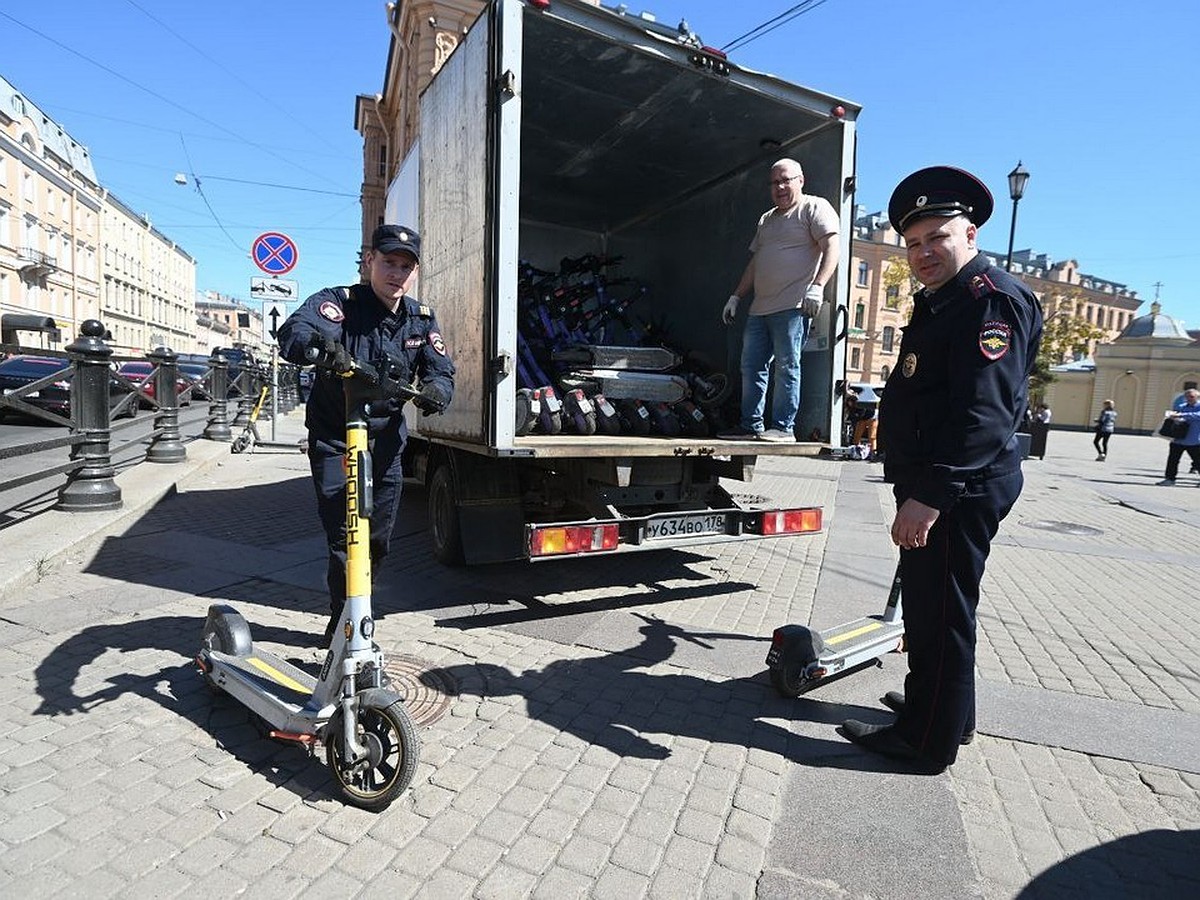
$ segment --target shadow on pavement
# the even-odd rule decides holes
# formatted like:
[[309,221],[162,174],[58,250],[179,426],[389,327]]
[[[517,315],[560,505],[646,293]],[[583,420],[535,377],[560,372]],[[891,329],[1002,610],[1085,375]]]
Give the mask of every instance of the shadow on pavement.
[[[304,798],[318,791],[332,797],[338,794],[324,768],[313,764],[305,749],[268,739],[263,722],[228,696],[212,692],[191,661],[199,647],[202,621],[181,615],[144,618],[122,624],[89,626],[57,646],[35,670],[35,689],[41,701],[33,713],[44,716],[85,715],[97,707],[133,695],[154,701],[211,735],[217,746],[276,786],[283,786]],[[78,695],[74,688],[85,668],[113,649],[129,657],[126,673],[107,676],[100,687]],[[283,642],[295,641],[297,634],[291,630],[258,627],[255,639]],[[165,651],[184,660],[181,664],[163,667],[158,660]],[[134,674],[148,669],[150,674]]]
[[1177,831],[1157,829],[1122,837],[1075,854],[1039,874],[1018,894],[1016,900],[1056,900],[1063,897],[1087,897],[1096,900],[1137,897],[1141,900],[1175,900],[1188,896],[1195,897],[1200,889],[1200,871],[1197,867],[1197,858],[1200,854],[1200,830]]

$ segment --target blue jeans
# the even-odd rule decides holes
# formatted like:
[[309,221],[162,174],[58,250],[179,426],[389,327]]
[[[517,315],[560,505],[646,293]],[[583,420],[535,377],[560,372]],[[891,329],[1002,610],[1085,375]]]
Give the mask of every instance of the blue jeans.
[[811,320],[795,308],[763,316],[747,316],[743,337],[741,368],[742,387],[741,406],[741,427],[758,432],[764,428],[764,410],[769,375],[773,369],[773,394],[769,422],[765,428],[792,432],[800,402],[801,372],[801,352],[809,334]]

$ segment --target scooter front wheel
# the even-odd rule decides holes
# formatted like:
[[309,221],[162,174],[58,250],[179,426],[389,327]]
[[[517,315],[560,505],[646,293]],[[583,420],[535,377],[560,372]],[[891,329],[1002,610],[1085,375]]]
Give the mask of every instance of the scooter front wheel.
[[366,749],[366,759],[356,763],[347,759],[343,744],[342,711],[336,711],[330,719],[325,732],[327,763],[348,803],[370,811],[383,811],[409,786],[416,772],[420,751],[419,736],[402,702],[396,699],[389,703],[383,700],[364,696],[360,702],[356,726],[358,740]]
[[806,684],[801,676],[803,667],[796,665],[789,665],[785,663],[777,667],[770,667],[769,672],[771,684],[780,695],[790,698],[796,698],[813,685]]

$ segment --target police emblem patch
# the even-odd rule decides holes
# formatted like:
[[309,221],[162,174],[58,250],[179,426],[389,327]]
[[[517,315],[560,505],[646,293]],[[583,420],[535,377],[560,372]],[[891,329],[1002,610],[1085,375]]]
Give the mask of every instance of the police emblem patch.
[[1007,322],[996,320],[984,322],[979,334],[979,347],[984,357],[992,361],[998,360],[1006,354],[1011,346],[1012,328]]
[[429,333],[429,341],[435,351],[439,354],[444,356],[446,353],[446,348],[442,337],[439,332],[434,331]]
[[344,314],[342,308],[337,304],[332,301],[326,300],[319,305],[318,312],[322,317],[332,322],[339,323],[344,320]]
[[902,375],[906,378],[911,378],[915,373],[917,366],[918,359],[917,354],[910,352],[903,357],[901,368]]

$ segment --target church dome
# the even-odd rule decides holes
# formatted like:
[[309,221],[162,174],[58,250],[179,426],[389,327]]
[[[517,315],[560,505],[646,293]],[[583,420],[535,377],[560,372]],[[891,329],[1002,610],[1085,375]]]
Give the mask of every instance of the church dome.
[[1156,302],[1151,305],[1150,313],[1133,319],[1120,334],[1116,340],[1137,338],[1162,339],[1170,339],[1190,341],[1190,337],[1183,325],[1170,316],[1162,314],[1160,304]]

